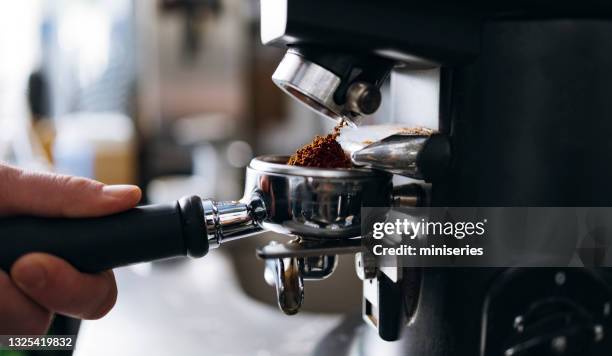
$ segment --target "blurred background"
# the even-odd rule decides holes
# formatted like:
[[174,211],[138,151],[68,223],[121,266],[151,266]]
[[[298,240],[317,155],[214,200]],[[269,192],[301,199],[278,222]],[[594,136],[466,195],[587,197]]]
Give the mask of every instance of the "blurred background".
[[[318,117],[278,90],[269,80],[284,51],[259,44],[259,2],[238,0],[23,0],[0,2],[0,160],[26,168],[92,177],[108,184],[136,183],[145,191],[143,203],[160,203],[193,193],[218,200],[239,199],[242,194],[244,168],[253,156],[270,153],[290,154],[317,134],[329,133],[334,123]],[[132,354],[163,355],[310,355],[319,340],[340,322],[343,315],[360,313],[361,285],[354,272],[352,256],[340,260],[339,270],[328,280],[309,284],[303,313],[288,318],[277,309],[274,292],[263,280],[264,263],[255,258],[254,249],[270,240],[288,238],[270,233],[254,239],[240,241],[199,261],[183,259],[134,266],[116,270],[120,296],[116,308],[103,320],[79,323],[59,316],[53,325],[53,334],[79,334],[75,355],[123,355]],[[381,117],[387,114],[385,106],[379,112]],[[0,351],[2,356],[19,354]]]

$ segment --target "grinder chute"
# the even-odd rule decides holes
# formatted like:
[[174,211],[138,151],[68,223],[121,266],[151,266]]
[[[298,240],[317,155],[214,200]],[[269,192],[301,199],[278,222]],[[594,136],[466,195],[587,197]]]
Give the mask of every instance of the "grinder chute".
[[273,82],[289,95],[319,114],[337,121],[344,119],[350,124],[356,125],[361,116],[374,114],[380,106],[381,100],[380,86],[388,76],[393,65],[392,61],[370,56],[365,56],[352,53],[340,53],[324,49],[305,47],[292,47],[287,52],[274,73],[272,77]]

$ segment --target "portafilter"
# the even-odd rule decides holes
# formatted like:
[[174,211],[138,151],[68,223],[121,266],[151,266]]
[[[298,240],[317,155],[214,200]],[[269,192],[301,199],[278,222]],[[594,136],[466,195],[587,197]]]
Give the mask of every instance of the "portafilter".
[[240,201],[218,202],[193,196],[183,198],[173,203],[138,207],[125,212],[105,217],[72,219],[19,216],[0,219],[0,268],[8,270],[19,257],[30,252],[45,252],[61,257],[83,272],[97,272],[125,265],[184,255],[200,258],[223,243],[269,230],[310,240],[342,240],[360,236],[361,207],[389,206],[392,199],[392,175],[386,172],[364,168],[336,169],[309,168],[285,165],[288,156],[262,156],[252,160],[247,168],[244,196]]

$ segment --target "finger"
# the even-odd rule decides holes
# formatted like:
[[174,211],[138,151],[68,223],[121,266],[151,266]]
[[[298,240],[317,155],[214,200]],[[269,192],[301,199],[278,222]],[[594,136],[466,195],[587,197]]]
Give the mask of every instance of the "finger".
[[141,198],[141,192],[138,187],[129,185],[108,186],[96,181],[84,178],[45,173],[24,171],[17,168],[0,165],[0,215],[15,214],[24,214],[54,217],[94,217],[106,215],[126,210],[135,206]]
[[54,256],[40,253],[33,253],[22,257],[14,264],[11,270],[11,276],[16,285],[33,300],[50,311],[82,319],[97,319],[107,314],[116,302],[117,292],[115,280],[112,271],[108,271],[93,275],[80,273],[65,261]]
[[0,270],[0,335],[41,335],[45,334],[52,320],[52,313],[34,302],[15,286],[8,275],[4,271]]

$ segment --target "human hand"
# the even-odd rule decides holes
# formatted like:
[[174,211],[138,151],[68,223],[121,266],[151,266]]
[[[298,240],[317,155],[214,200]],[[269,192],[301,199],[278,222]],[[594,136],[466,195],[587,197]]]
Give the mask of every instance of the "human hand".
[[[39,253],[32,253],[22,257],[14,263],[9,274],[0,269],[0,335],[33,335],[44,334],[48,328],[55,313],[83,319],[97,319],[105,315],[115,304],[117,292],[114,276],[112,270],[93,275],[80,273],[64,260],[47,254]],[[89,179],[43,173],[29,172],[0,164],[0,216],[23,215],[50,217],[66,217],[71,218],[104,216],[132,208],[140,201],[141,193],[138,187],[129,185],[109,186]],[[19,236],[0,236],[0,240],[8,238],[19,238]]]

